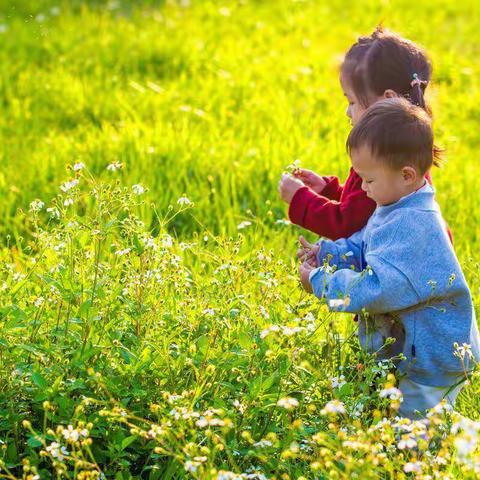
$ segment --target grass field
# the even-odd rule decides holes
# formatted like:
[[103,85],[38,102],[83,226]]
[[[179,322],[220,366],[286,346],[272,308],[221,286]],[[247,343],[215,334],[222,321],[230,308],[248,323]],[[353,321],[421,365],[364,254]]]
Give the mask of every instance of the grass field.
[[[350,128],[337,75],[342,56],[358,35],[368,33],[380,22],[424,46],[433,58],[434,80],[427,93],[434,113],[437,142],[447,150],[447,163],[433,174],[438,201],[453,233],[457,250],[478,307],[480,294],[480,181],[478,161],[480,109],[479,14],[474,1],[267,1],[66,2],[2,0],[0,9],[1,191],[0,336],[0,478],[296,479],[369,478],[479,478],[478,424],[439,411],[428,424],[403,425],[381,420],[396,411],[396,401],[384,395],[395,383],[387,364],[379,364],[358,349],[351,317],[334,315],[299,288],[294,257],[299,228],[286,223],[286,208],[277,195],[277,183],[286,166],[296,160],[319,173],[346,177],[350,166],[344,143]],[[457,411],[475,420],[480,419],[480,381],[477,373],[457,401]]]

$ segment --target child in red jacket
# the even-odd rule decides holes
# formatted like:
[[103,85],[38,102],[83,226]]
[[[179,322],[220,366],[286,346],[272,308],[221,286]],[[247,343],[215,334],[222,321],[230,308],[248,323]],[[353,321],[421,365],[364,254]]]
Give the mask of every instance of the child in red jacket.
[[[430,113],[424,99],[424,92],[431,78],[431,64],[425,52],[418,46],[395,33],[383,30],[380,26],[370,36],[362,37],[350,48],[341,67],[340,82],[344,94],[348,101],[347,115],[354,126],[370,105],[382,99],[396,97],[405,97]],[[309,170],[299,169],[292,175],[284,174],[279,183],[280,197],[289,204],[289,217],[292,222],[317,234],[333,240],[347,237],[364,227],[375,209],[375,202],[368,197],[362,187],[362,180],[352,169],[345,183],[341,185],[337,177],[329,176],[320,176]],[[429,174],[426,179],[431,183]]]

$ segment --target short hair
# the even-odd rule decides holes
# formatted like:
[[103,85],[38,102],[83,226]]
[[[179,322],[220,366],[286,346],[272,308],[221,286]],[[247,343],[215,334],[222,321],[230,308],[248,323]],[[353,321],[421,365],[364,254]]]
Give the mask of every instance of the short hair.
[[431,119],[427,112],[423,109],[402,98],[390,98],[377,102],[367,109],[350,133],[346,143],[347,150],[349,154],[354,150],[362,146],[369,148],[372,154],[395,169],[400,169],[405,166],[414,166],[424,175],[433,165],[440,166],[441,150],[434,145],[434,138]]

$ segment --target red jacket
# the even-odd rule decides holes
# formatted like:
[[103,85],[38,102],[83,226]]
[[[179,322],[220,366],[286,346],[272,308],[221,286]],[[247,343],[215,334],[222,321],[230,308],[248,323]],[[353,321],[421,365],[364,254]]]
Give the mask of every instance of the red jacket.
[[[351,167],[350,173],[344,185],[340,185],[338,178],[333,176],[322,177],[328,182],[319,195],[304,185],[294,195],[290,204],[288,213],[291,222],[322,236],[334,240],[348,237],[365,226],[376,207],[375,201],[367,197],[366,193],[361,187],[362,180]],[[428,182],[432,183],[430,174],[426,175]],[[447,231],[452,240],[450,230]]]

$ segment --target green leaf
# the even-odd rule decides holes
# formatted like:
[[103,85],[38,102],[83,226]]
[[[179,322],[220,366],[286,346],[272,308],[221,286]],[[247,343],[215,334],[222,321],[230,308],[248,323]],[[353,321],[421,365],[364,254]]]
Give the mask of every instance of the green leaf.
[[44,377],[37,371],[34,371],[31,376],[31,378],[34,384],[40,388],[44,389],[45,388],[49,385],[48,384]]
[[78,314],[78,316],[83,316],[87,314],[90,309],[92,305],[92,301],[90,300],[85,300],[87,301],[83,302],[79,309]]
[[138,238],[138,235],[135,234],[133,238],[133,243],[135,251],[140,255],[143,253],[144,249],[143,245],[140,242]]
[[246,349],[247,348],[251,345],[251,340],[250,336],[243,332],[242,332],[238,335],[237,339],[238,343],[241,347]]
[[207,350],[208,346],[208,339],[206,335],[203,335],[199,337],[196,343],[197,343],[197,347],[199,352],[203,354],[205,354]]
[[16,447],[14,442],[13,442],[9,444],[6,451],[6,457],[8,462],[14,462],[18,460],[18,455]]
[[123,450],[136,441],[138,437],[134,435],[130,436],[129,436],[123,439],[121,443],[121,450]]
[[27,444],[32,448],[34,448],[42,446],[42,442],[38,440],[35,436],[30,436],[27,441]]
[[269,376],[262,382],[261,387],[261,391],[264,392],[268,391],[275,383],[277,383],[279,376],[278,372],[275,372]]

